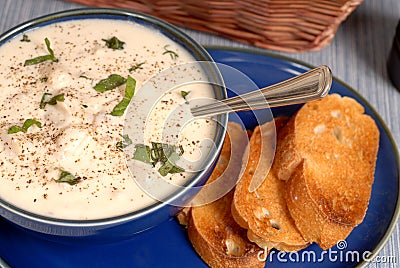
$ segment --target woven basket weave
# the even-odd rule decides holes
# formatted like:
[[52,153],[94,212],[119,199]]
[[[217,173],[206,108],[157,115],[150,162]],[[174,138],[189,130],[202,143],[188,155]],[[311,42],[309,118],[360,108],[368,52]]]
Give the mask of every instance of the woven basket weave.
[[69,1],[91,6],[104,7],[114,7],[128,9],[152,15],[160,18],[176,25],[215,34],[244,43],[268,49],[290,52],[296,52],[318,50],[327,45],[333,38],[340,23],[364,0],[228,0],[117,0],[71,0]]

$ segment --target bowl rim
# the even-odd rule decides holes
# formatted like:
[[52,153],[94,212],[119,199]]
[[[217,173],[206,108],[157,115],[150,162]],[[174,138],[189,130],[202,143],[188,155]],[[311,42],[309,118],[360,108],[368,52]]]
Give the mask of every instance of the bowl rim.
[[[129,18],[135,21],[141,21],[153,26],[162,33],[168,33],[167,37],[171,39],[171,35],[176,38],[175,42],[182,46],[187,50],[202,58],[195,60],[211,62],[212,70],[218,81],[220,90],[217,94],[221,94],[220,98],[227,98],[227,93],[222,76],[215,62],[205,48],[192,38],[174,25],[153,16],[134,11],[115,8],[92,8],[88,7],[55,12],[25,21],[0,34],[0,46],[17,36],[27,31],[58,22],[78,20],[81,19],[104,19],[129,21]],[[28,211],[18,207],[6,201],[0,197],[0,207],[11,213],[32,221],[63,227],[99,227],[110,226],[142,218],[155,212],[162,208],[170,206],[168,201],[181,198],[189,191],[190,187],[196,186],[217,159],[225,138],[228,119],[227,114],[218,116],[218,124],[215,136],[216,146],[216,150],[211,159],[205,166],[202,171],[194,175],[185,185],[185,189],[170,194],[165,202],[158,201],[141,209],[130,212],[120,215],[104,218],[85,220],[62,219],[45,216]]]

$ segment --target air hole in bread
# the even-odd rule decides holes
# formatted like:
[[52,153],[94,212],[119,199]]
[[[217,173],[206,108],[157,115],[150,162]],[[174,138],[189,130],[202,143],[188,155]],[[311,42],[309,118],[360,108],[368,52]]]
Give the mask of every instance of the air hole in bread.
[[335,118],[340,118],[341,116],[341,112],[338,110],[332,110],[331,112],[331,116]]
[[265,218],[270,218],[271,216],[271,212],[267,209],[263,207],[261,208],[259,207],[253,211],[254,215],[258,220],[263,221],[264,221]]
[[337,127],[336,126],[333,130],[333,133],[337,140],[341,143],[343,142],[343,134],[341,129]]
[[250,168],[248,171],[249,174],[252,175],[253,175],[255,171],[254,170],[253,168]]
[[317,125],[314,129],[314,133],[318,135],[323,134],[321,133],[325,132],[326,128],[324,124],[321,124]]
[[271,212],[265,208],[263,206],[262,211],[263,214],[265,218],[266,216],[267,218],[271,217]]
[[223,242],[225,247],[225,251],[227,255],[239,257],[244,255],[246,247],[246,242],[241,237],[234,233],[234,231],[232,227],[228,226],[225,229],[225,239],[221,241]]
[[226,239],[225,241],[226,251],[227,255],[239,257],[243,255],[243,251],[239,245],[232,239]]
[[254,191],[255,196],[256,194],[257,199],[261,199],[261,195],[257,192],[259,191]]
[[272,219],[270,221],[271,227],[277,230],[280,230],[280,226],[278,222],[276,220]]
[[255,219],[262,220],[264,219],[264,215],[262,211],[262,209],[258,208],[254,210],[254,216],[257,218]]

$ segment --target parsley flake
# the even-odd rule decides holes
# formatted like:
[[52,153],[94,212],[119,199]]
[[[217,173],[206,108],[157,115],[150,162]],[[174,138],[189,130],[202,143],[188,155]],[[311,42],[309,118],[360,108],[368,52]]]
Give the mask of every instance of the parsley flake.
[[144,62],[140,62],[142,63],[138,63],[134,65],[130,68],[128,70],[130,73],[139,69],[143,69],[142,65],[146,63]]
[[126,79],[123,77],[117,74],[111,74],[106,78],[101,80],[93,87],[97,92],[101,92],[101,93],[106,91],[111,90],[126,83]]
[[125,135],[121,135],[121,136],[123,140],[118,142],[117,141],[116,147],[118,150],[123,151],[123,149],[132,144],[132,140],[130,139],[128,134],[123,134]]
[[52,105],[56,105],[58,101],[59,102],[64,102],[65,99],[64,94],[65,93],[59,94],[53,97],[46,101],[47,96],[51,96],[53,94],[49,93],[44,93],[42,96],[40,104],[40,109],[44,109],[47,104]]
[[169,45],[165,45],[164,48],[164,52],[161,54],[165,55],[163,54],[169,54],[171,58],[172,59],[174,60],[180,56],[174,51],[167,49]]
[[61,170],[61,172],[59,178],[60,179],[54,180],[58,183],[67,183],[71,185],[74,185],[78,183],[80,179],[76,177],[69,172]]
[[190,92],[191,91],[181,91],[181,93],[180,91],[181,95],[185,101],[186,105],[187,104],[189,103],[186,98],[187,96]]
[[152,163],[150,155],[151,154],[151,150],[149,146],[141,144],[137,144],[136,146],[135,144],[135,149],[136,149],[134,154],[133,159],[149,164],[151,164]]
[[79,78],[81,78],[89,80],[93,80],[93,79],[88,77],[84,75],[80,75]]
[[19,41],[24,42],[30,42],[31,41],[28,36],[29,35],[23,34],[23,36],[21,40]]
[[130,76],[128,75],[126,82],[125,94],[123,98],[113,109],[111,113],[111,115],[116,116],[122,116],[124,113],[131,100],[134,95],[136,84],[136,80]]
[[8,130],[8,134],[13,134],[19,132],[21,132],[26,133],[31,126],[34,125],[35,125],[40,128],[42,127],[42,125],[39,121],[32,119],[26,119],[22,127],[18,126],[15,125],[10,127]]
[[125,43],[126,42],[124,42],[120,40],[116,37],[115,36],[109,39],[103,39],[101,40],[106,42],[106,46],[111,49],[116,50],[122,50]]
[[50,46],[50,42],[47,37],[46,39],[45,37],[45,42],[47,49],[49,53],[48,55],[39,56],[25,61],[24,66],[26,66],[38,64],[49,60],[54,62],[58,62],[58,59],[55,57],[54,52],[51,48]]
[[151,147],[147,145],[139,144],[135,146],[136,151],[135,152],[133,158],[135,160],[150,164],[154,167],[158,164],[160,164],[158,171],[162,177],[168,174],[176,173],[180,173],[185,171],[184,169],[176,165],[176,161],[180,160],[180,156],[184,153],[182,146],[176,147],[175,145],[171,145],[163,143],[152,142]]

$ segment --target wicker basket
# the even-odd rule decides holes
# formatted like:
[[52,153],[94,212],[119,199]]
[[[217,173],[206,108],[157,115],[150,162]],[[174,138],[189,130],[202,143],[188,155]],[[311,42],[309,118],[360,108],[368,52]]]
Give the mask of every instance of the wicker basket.
[[296,52],[318,50],[327,45],[333,38],[340,23],[364,0],[228,0],[202,0],[198,1],[192,0],[71,0],[69,1],[91,6],[104,7],[115,7],[128,9],[149,14],[155,16],[179,26],[216,34],[225,37],[244,43],[268,49],[290,52]]

